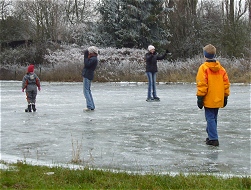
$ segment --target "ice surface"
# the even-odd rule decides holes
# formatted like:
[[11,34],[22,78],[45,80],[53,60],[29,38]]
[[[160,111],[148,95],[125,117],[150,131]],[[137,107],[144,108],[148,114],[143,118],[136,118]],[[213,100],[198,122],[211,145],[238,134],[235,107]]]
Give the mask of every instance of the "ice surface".
[[81,166],[90,166],[96,168],[125,170],[131,172],[149,172],[164,173],[179,172],[188,173],[195,172],[250,176],[250,85],[232,85],[227,107],[219,110],[218,128],[220,147],[207,146],[204,141],[206,137],[204,111],[197,108],[196,101],[196,84],[158,84],[157,89],[158,96],[162,98],[160,102],[146,102],[147,84],[143,83],[92,83],[92,91],[96,107],[95,112],[83,112],[85,105],[82,83],[53,83],[42,82],[42,91],[37,94],[37,113],[25,113],[26,104],[25,93],[21,93],[21,81],[1,81],[1,159],[10,162],[20,160],[33,160],[43,163],[69,164],[74,157],[72,151],[80,149]]

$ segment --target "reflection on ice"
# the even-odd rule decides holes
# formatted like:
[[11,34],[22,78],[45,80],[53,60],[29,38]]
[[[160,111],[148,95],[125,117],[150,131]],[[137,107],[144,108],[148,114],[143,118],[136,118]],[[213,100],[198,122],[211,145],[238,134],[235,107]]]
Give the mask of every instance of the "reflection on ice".
[[[205,145],[205,121],[204,112],[196,107],[195,84],[161,84],[157,86],[158,97],[162,98],[160,102],[145,102],[147,85],[143,83],[93,83],[92,89],[97,111],[87,113],[82,111],[85,105],[85,101],[82,92],[82,83],[42,83],[42,90],[37,97],[37,113],[25,113],[26,102],[24,94],[20,90],[20,82],[1,81],[1,159],[7,161],[25,160],[45,165],[56,164],[70,167],[83,167],[88,166],[105,169],[117,169],[123,171],[142,173],[150,172],[175,174],[180,172],[187,173],[209,173],[229,175],[250,175],[250,86],[238,85],[232,85],[228,106],[219,110],[219,129],[218,127],[220,147],[212,147]],[[70,164],[73,158],[72,152],[74,148],[79,148],[81,164],[77,166]]]

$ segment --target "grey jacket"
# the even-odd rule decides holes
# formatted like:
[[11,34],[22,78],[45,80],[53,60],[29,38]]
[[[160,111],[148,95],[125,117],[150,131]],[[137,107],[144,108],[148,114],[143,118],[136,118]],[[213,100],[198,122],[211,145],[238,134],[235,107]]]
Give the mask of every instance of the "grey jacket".
[[31,72],[33,73],[28,73],[23,77],[22,84],[22,89],[26,89],[26,91],[38,90],[37,89],[37,87],[40,88],[40,80],[38,76],[35,73]]

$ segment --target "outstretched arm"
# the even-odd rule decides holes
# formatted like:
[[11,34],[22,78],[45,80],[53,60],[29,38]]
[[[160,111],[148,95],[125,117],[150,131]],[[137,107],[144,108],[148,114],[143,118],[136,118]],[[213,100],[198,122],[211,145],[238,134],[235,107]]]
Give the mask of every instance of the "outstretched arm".
[[165,53],[166,54],[164,54],[161,56],[157,56],[157,60],[161,60],[165,58],[167,55],[171,55],[171,54],[167,48]]

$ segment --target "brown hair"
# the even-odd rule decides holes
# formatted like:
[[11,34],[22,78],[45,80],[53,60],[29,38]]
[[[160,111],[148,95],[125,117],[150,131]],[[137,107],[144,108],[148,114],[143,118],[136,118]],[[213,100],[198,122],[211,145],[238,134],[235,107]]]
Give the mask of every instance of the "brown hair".
[[206,45],[203,49],[205,51],[210,54],[216,54],[216,48],[211,44]]

